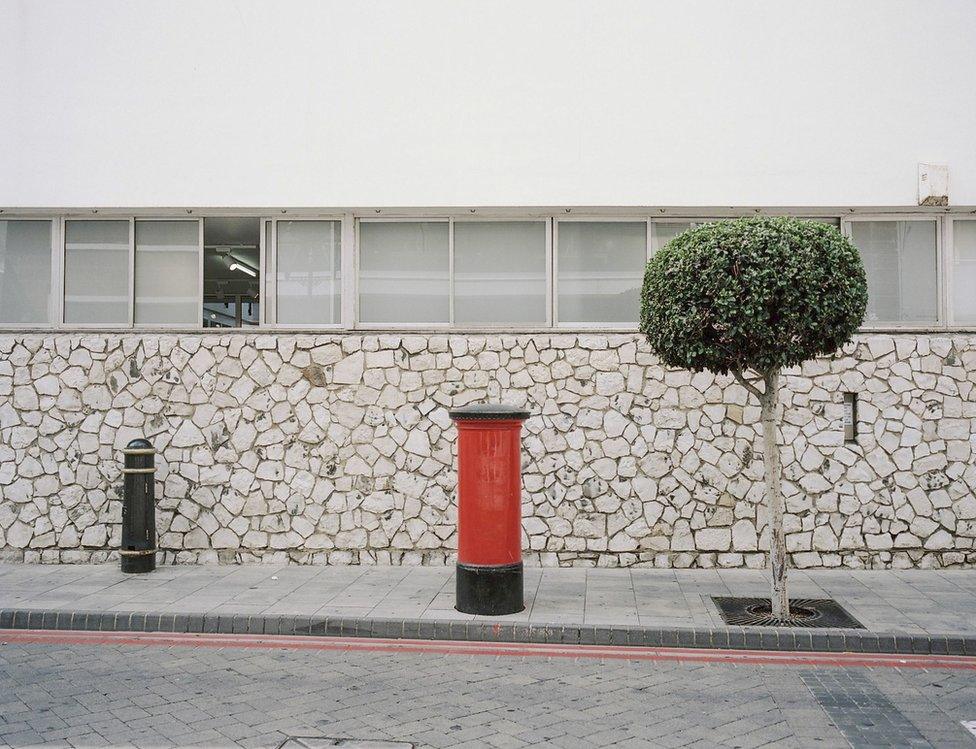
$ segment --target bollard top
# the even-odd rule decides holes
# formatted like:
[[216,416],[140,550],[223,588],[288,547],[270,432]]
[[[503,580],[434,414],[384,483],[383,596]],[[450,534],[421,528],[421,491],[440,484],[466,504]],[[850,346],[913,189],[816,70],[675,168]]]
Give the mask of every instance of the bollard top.
[[451,419],[464,421],[477,420],[525,420],[531,416],[530,411],[524,408],[507,404],[476,403],[448,411]]
[[147,452],[155,453],[155,450],[152,444],[147,440],[143,438],[138,438],[130,441],[122,451],[124,453],[146,454]]

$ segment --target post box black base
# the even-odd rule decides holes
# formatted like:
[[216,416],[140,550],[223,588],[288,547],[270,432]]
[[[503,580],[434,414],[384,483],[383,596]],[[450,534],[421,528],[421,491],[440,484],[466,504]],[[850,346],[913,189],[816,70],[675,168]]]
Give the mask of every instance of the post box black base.
[[156,567],[155,551],[147,553],[128,554],[124,553],[120,554],[121,565],[121,572],[126,573],[146,573],[154,571]]
[[497,566],[477,566],[458,563],[456,570],[456,610],[463,613],[493,616],[517,613],[524,609],[523,592],[523,565],[521,562],[513,565]]

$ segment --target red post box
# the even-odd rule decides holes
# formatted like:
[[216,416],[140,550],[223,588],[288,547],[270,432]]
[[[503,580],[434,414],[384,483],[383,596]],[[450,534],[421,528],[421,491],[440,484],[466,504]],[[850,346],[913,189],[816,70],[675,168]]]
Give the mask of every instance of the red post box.
[[456,609],[460,612],[487,615],[499,615],[523,611],[523,568],[521,554],[521,424],[531,414],[525,409],[502,404],[473,404],[449,412],[458,429],[458,557],[456,573]]

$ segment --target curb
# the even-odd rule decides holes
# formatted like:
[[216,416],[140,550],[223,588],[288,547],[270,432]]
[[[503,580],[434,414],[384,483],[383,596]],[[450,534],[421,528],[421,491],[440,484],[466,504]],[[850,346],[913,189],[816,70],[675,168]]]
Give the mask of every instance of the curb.
[[584,645],[660,647],[807,652],[976,656],[976,636],[878,633],[865,630],[744,627],[700,628],[663,628],[632,626],[605,626],[445,620],[391,619],[349,617],[227,614],[189,614],[18,609],[0,610],[0,629],[18,629],[129,632],[207,633],[433,640]]

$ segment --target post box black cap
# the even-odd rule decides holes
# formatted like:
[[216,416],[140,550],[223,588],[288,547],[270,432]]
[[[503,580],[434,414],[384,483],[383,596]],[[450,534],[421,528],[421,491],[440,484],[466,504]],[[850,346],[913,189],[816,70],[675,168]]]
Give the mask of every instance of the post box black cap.
[[127,450],[136,449],[140,450],[149,449],[153,448],[152,444],[147,440],[143,438],[137,438],[132,440],[127,444],[126,448]]
[[476,403],[448,411],[450,417],[454,420],[526,420],[531,414],[527,409],[507,404]]

